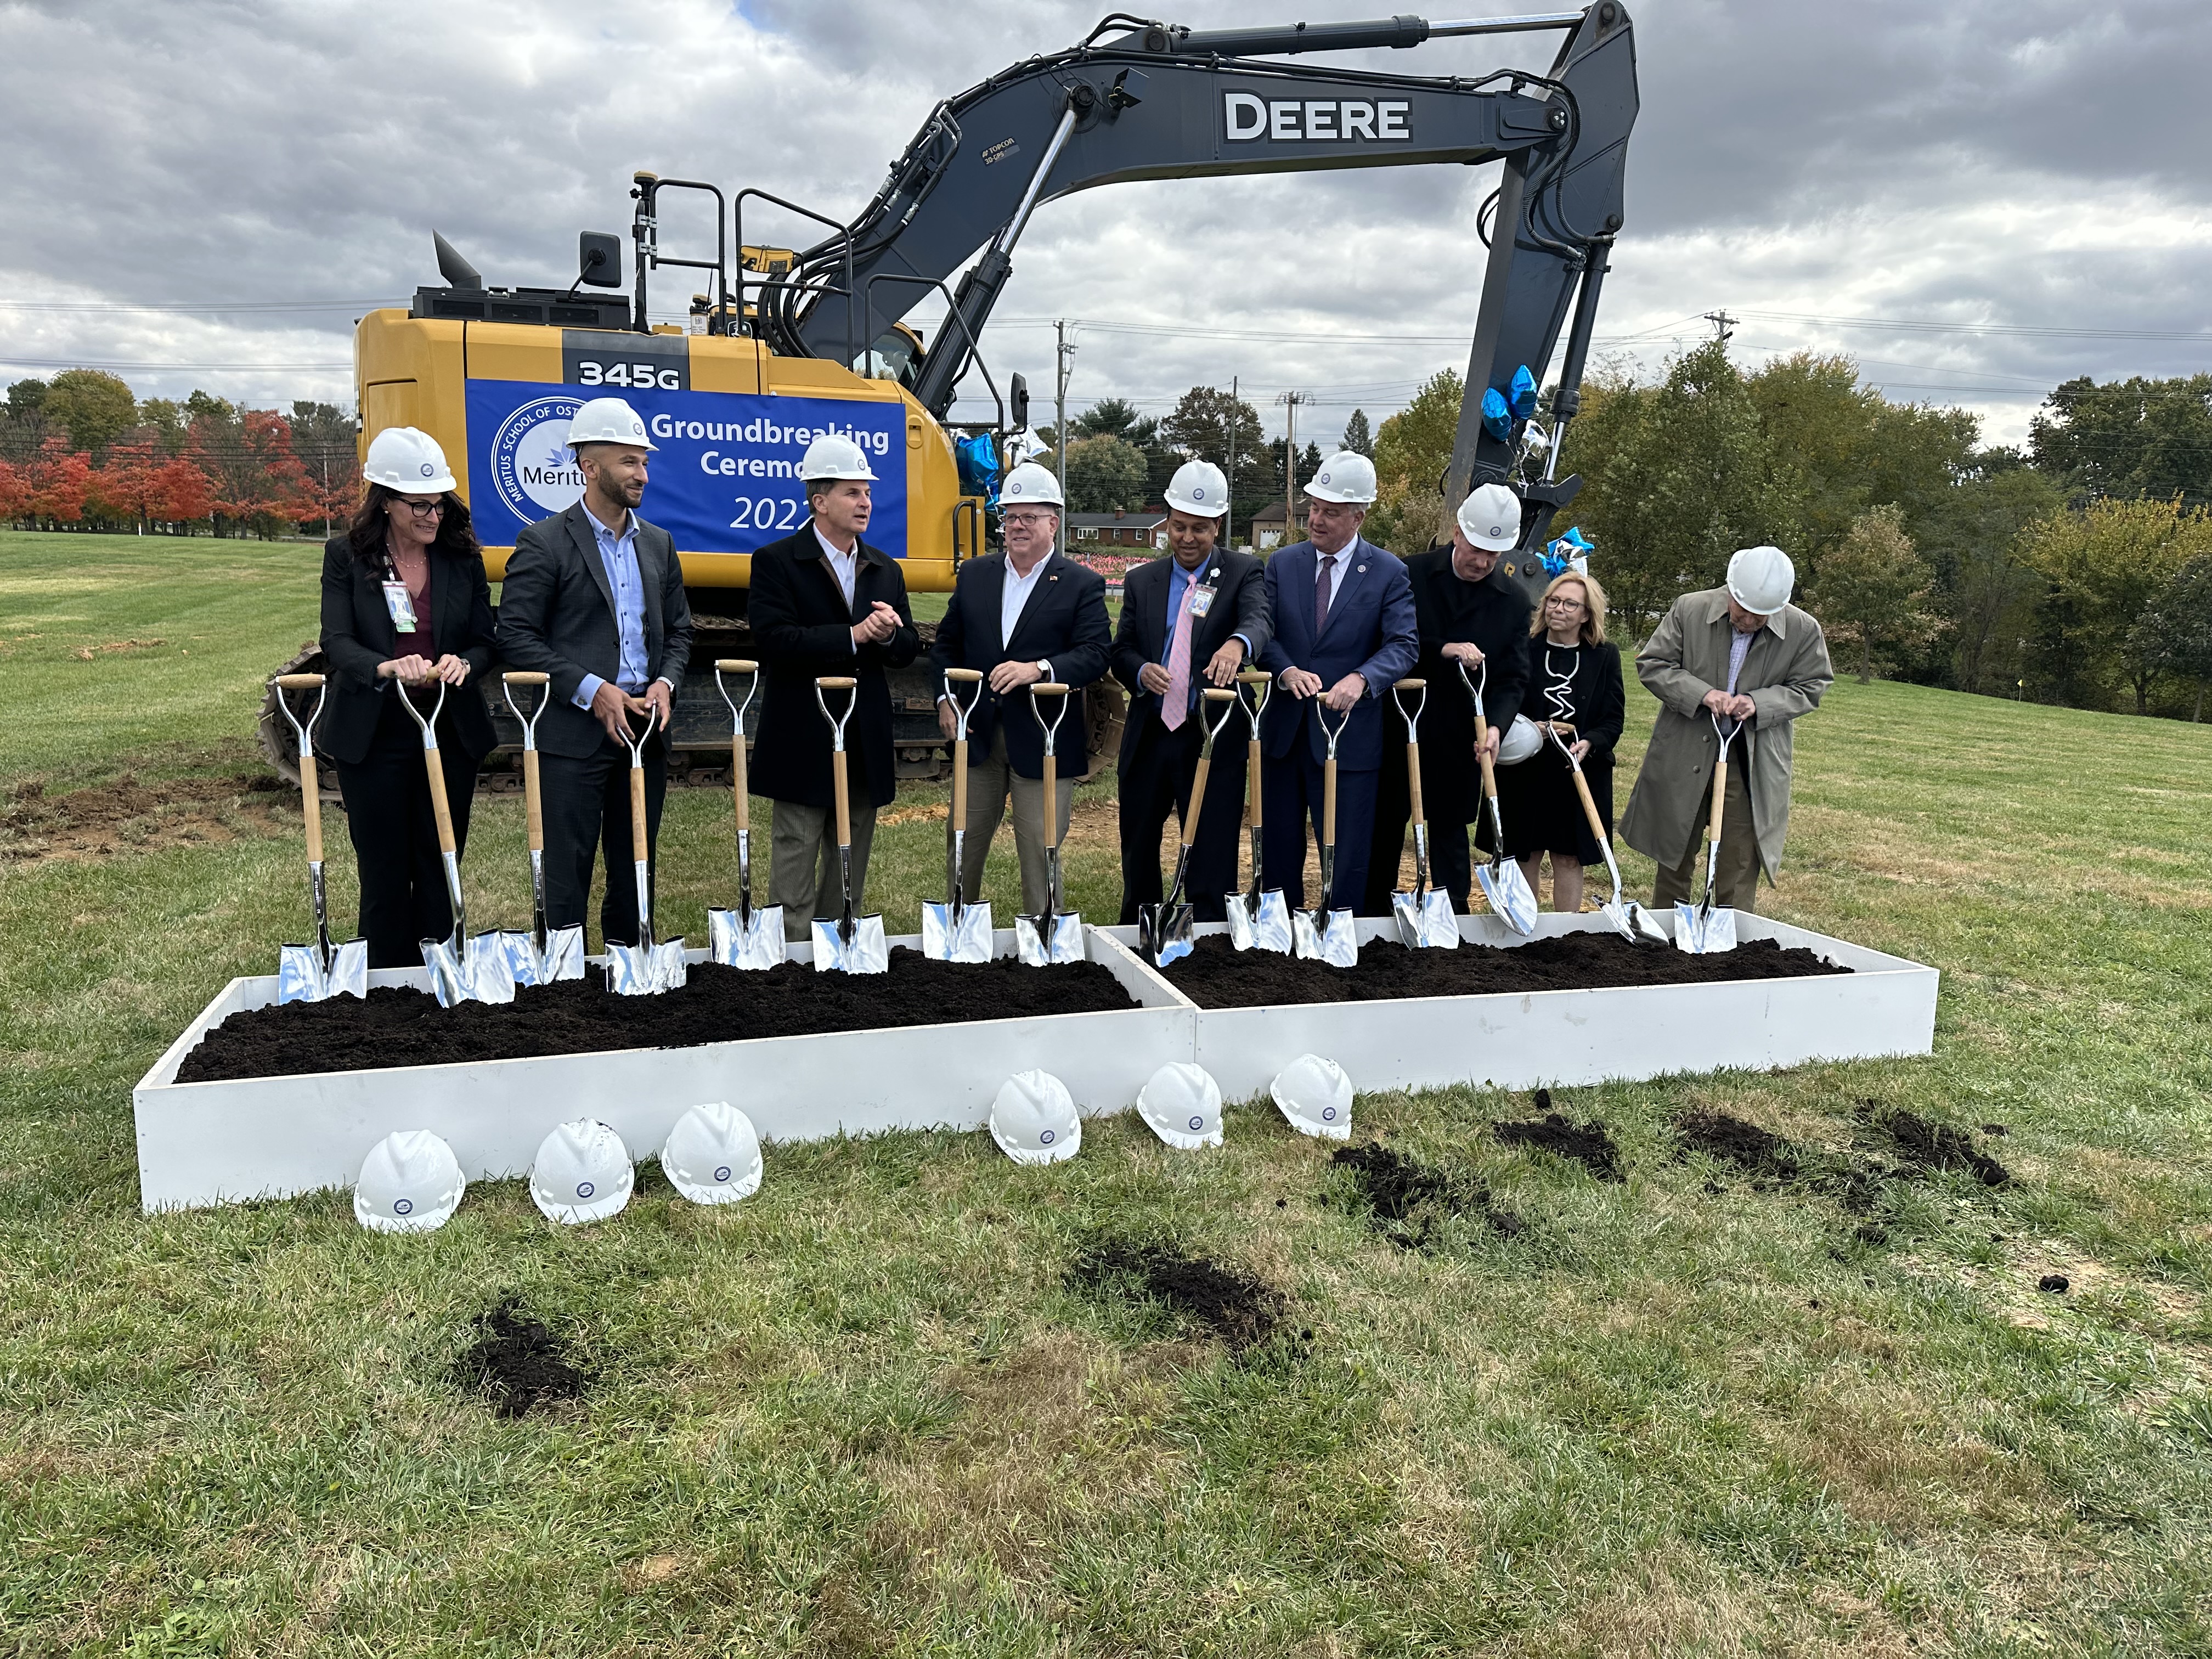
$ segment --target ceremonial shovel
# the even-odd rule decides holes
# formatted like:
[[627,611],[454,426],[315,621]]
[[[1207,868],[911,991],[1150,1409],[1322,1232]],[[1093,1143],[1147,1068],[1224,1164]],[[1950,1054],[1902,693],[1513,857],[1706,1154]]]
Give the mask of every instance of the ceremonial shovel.
[[1469,674],[1464,659],[1458,661],[1458,672],[1474,702],[1476,743],[1484,795],[1488,806],[1493,835],[1493,856],[1488,865],[1478,865],[1474,870],[1492,912],[1523,937],[1534,937],[1538,913],[1538,902],[1516,862],[1505,857],[1493,762],[1486,745],[1488,726],[1483,701],[1488,665],[1484,661],[1480,683]]
[[1357,966],[1358,945],[1352,910],[1331,908],[1336,834],[1338,744],[1353,711],[1347,709],[1333,731],[1328,725],[1323,703],[1316,697],[1313,707],[1326,739],[1322,836],[1320,852],[1320,894],[1316,907],[1310,912],[1301,910],[1292,917],[1296,955],[1302,959],[1320,960],[1346,969]]
[[1709,848],[1705,891],[1701,903],[1678,902],[1674,942],[1680,950],[1693,954],[1720,953],[1734,950],[1737,946],[1736,915],[1732,908],[1716,910],[1713,902],[1724,814],[1729,749],[1741,726],[1723,734],[1717,714],[1712,717],[1719,747],[1714,770],[1707,834]]
[[404,684],[395,685],[395,696],[422,731],[427,776],[453,926],[447,940],[422,940],[421,949],[433,992],[442,1007],[450,1007],[468,999],[496,1004],[512,1003],[516,984],[500,931],[468,936],[457,845],[435,729],[449,686],[440,679],[437,696],[428,719],[420,712]]
[[1623,936],[1634,944],[1667,944],[1666,932],[1643,906],[1622,897],[1622,883],[1610,840],[1580,763],[1560,732],[1573,733],[1573,726],[1565,722],[1551,722],[1547,727],[1548,735],[1565,757],[1572,771],[1574,783],[1593,835],[1603,853],[1612,879],[1612,900],[1601,906],[1601,912]]
[[[1392,907],[1401,941],[1407,947],[1456,948],[1462,942],[1449,895],[1431,886],[1428,842],[1424,809],[1417,721],[1425,705],[1425,680],[1408,678],[1395,683],[1392,693],[1407,727],[1407,757],[1410,807],[1415,858],[1414,885],[1412,892],[1393,891]],[[1402,700],[1407,692],[1419,692],[1419,699],[1409,711]]]
[[[306,840],[317,938],[313,944],[280,945],[278,1002],[322,1000],[343,994],[366,996],[367,941],[358,938],[334,945],[329,932],[318,772],[311,736],[327,696],[323,675],[293,674],[277,677],[278,704],[297,735]],[[295,717],[284,691],[315,690],[318,699],[304,726]]]
[[658,705],[648,704],[644,732],[630,737],[625,719],[623,739],[630,750],[629,799],[638,939],[629,945],[606,941],[609,989],[624,995],[656,994],[683,987],[689,978],[683,939],[655,943],[643,749],[659,718]]
[[[719,659],[714,666],[718,690],[733,714],[732,771],[740,886],[739,904],[735,910],[716,906],[708,910],[711,959],[719,964],[744,969],[768,969],[787,960],[781,905],[754,908],[750,884],[750,802],[744,717],[758,687],[758,663],[745,659]],[[733,702],[721,678],[725,671],[748,676],[750,684],[743,703]]]
[[1273,690],[1273,678],[1262,671],[1245,670],[1237,676],[1240,685],[1252,689],[1252,701],[1243,703],[1249,720],[1248,780],[1251,881],[1248,891],[1226,895],[1225,913],[1231,944],[1237,951],[1261,949],[1288,955],[1292,949],[1292,927],[1286,902],[1280,889],[1261,891],[1262,804],[1261,720]]
[[544,838],[538,751],[535,741],[535,726],[550,693],[542,694],[526,718],[514,701],[514,689],[519,686],[548,687],[550,676],[543,672],[510,672],[503,675],[504,696],[524,732],[523,764],[529,855],[532,896],[532,927],[528,934],[509,929],[501,937],[517,986],[540,986],[584,976],[585,932],[580,923],[550,930],[547,925],[544,857]]
[[[1048,884],[1044,910],[1033,917],[1018,914],[1016,927],[1018,953],[1024,965],[1041,966],[1085,961],[1080,915],[1059,909],[1062,896],[1056,804],[1055,735],[1066,710],[1071,686],[1042,682],[1030,686],[1032,712],[1043,732],[1042,809]],[[1056,700],[1056,714],[1048,724],[1036,699],[1048,696]]]
[[1206,726],[1200,756],[1196,764],[1188,811],[1183,820],[1173,882],[1163,903],[1139,906],[1139,939],[1157,966],[1164,966],[1191,953],[1193,947],[1193,906],[1182,899],[1190,856],[1196,838],[1214,744],[1235,710],[1237,695],[1229,690],[1206,688],[1198,716],[1203,725],[1206,702],[1220,705],[1218,717]]
[[[952,793],[948,823],[948,902],[923,903],[922,919],[923,954],[939,961],[981,963],[988,962],[993,957],[992,912],[988,901],[969,906],[965,901],[963,865],[968,792],[969,723],[981,696],[983,675],[979,670],[956,668],[945,670],[948,698],[955,711]],[[953,686],[969,685],[971,693],[963,705]]]
[[[817,703],[833,733],[832,774],[840,866],[841,910],[838,920],[815,919],[811,925],[814,966],[817,971],[878,974],[888,972],[888,948],[881,913],[855,917],[853,907],[850,811],[845,732],[857,702],[857,679],[851,677],[828,677],[816,679]],[[842,690],[848,695],[843,716],[831,715],[824,692]]]

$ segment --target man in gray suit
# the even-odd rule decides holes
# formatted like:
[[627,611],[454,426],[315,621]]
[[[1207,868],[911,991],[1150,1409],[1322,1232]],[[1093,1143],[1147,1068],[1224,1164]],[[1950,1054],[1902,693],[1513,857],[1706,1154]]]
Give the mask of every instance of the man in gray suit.
[[514,667],[550,675],[548,704],[538,727],[544,823],[548,926],[583,923],[597,849],[603,848],[610,876],[601,910],[602,940],[641,943],[634,883],[625,876],[635,862],[629,810],[628,734],[651,713],[657,718],[645,751],[648,859],[657,836],[665,786],[665,737],[674,689],[685,671],[693,629],[672,537],[635,514],[647,481],[647,453],[653,449],[643,422],[621,398],[599,398],[584,404],[572,421],[569,442],[586,483],[580,502],[520,532],[503,580],[497,635],[500,654]]

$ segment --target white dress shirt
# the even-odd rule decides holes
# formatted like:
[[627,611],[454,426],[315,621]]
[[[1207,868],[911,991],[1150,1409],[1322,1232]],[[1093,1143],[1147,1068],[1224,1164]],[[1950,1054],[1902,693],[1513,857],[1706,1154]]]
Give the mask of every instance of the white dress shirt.
[[1018,573],[1010,556],[1006,564],[1002,590],[1001,617],[1002,645],[1011,641],[1026,604],[1054,555],[1049,551],[1024,576]]
[[854,603],[856,591],[858,544],[857,538],[851,550],[841,551],[823,535],[817,523],[813,527],[816,537],[842,591],[848,611]]

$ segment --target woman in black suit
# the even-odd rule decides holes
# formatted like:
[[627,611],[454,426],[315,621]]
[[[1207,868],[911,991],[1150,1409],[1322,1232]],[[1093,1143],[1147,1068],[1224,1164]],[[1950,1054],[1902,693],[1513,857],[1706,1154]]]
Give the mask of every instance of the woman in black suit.
[[412,694],[425,714],[441,682],[447,690],[436,730],[457,846],[465,846],[476,771],[496,739],[477,686],[495,659],[487,574],[465,506],[453,492],[455,482],[435,440],[413,428],[389,428],[374,440],[363,471],[369,487],[348,530],[327,542],[322,577],[321,641],[329,675],[329,704],[319,730],[319,745],[336,765],[361,878],[360,926],[373,969],[419,965],[421,940],[446,938],[453,926],[432,809],[420,727],[398,700]]
[[[1531,620],[1522,712],[1539,724],[1560,721],[1575,727],[1570,745],[1579,761],[1608,834],[1611,829],[1613,750],[1624,729],[1625,691],[1618,648],[1605,640],[1606,596],[1595,579],[1571,569],[1549,583]],[[1593,837],[1566,760],[1547,738],[1536,756],[1497,770],[1507,854],[1518,860],[1533,893],[1545,854],[1553,860],[1553,909],[1571,913],[1582,909],[1584,864],[1603,863],[1603,853]]]

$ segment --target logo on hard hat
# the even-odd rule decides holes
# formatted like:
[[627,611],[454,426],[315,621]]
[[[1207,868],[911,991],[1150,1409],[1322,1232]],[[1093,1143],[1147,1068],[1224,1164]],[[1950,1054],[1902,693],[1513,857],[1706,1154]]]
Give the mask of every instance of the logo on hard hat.
[[570,423],[584,401],[573,396],[555,394],[531,399],[514,409],[492,434],[489,458],[495,493],[517,518],[527,523],[566,509],[581,499],[585,479],[567,443]]
[[1316,482],[1325,483],[1331,482],[1331,474],[1325,469],[1318,476]]
[[1486,533],[1491,537],[1497,537],[1504,534],[1504,527],[1501,525],[1492,525]]
[[1206,497],[1206,492],[1203,486],[1198,486],[1192,489],[1191,493],[1192,499],[1195,501],[1203,501]]
[[1322,1115],[1324,1121],[1334,1121],[1337,1114],[1336,1109],[1333,1106],[1324,1108]]
[[1055,1138],[1055,1131],[1049,1129],[1045,1129],[1041,1133],[1040,1139],[1041,1144],[1050,1145]]
[[433,464],[426,462],[420,466],[421,476],[427,478],[434,476],[435,468]]
[[717,1182],[726,1182],[731,1179],[732,1169],[727,1165],[720,1165],[714,1170],[714,1177]]
[[393,1207],[396,1213],[402,1216],[410,1214],[414,1207],[412,1200],[403,1197],[395,1200]]
[[1200,1131],[1204,1126],[1204,1120],[1202,1116],[1194,1115],[1188,1120],[1188,1127],[1194,1131]]
[[576,1189],[577,1196],[580,1199],[588,1199],[594,1195],[595,1190],[595,1184],[588,1180],[578,1183]]

